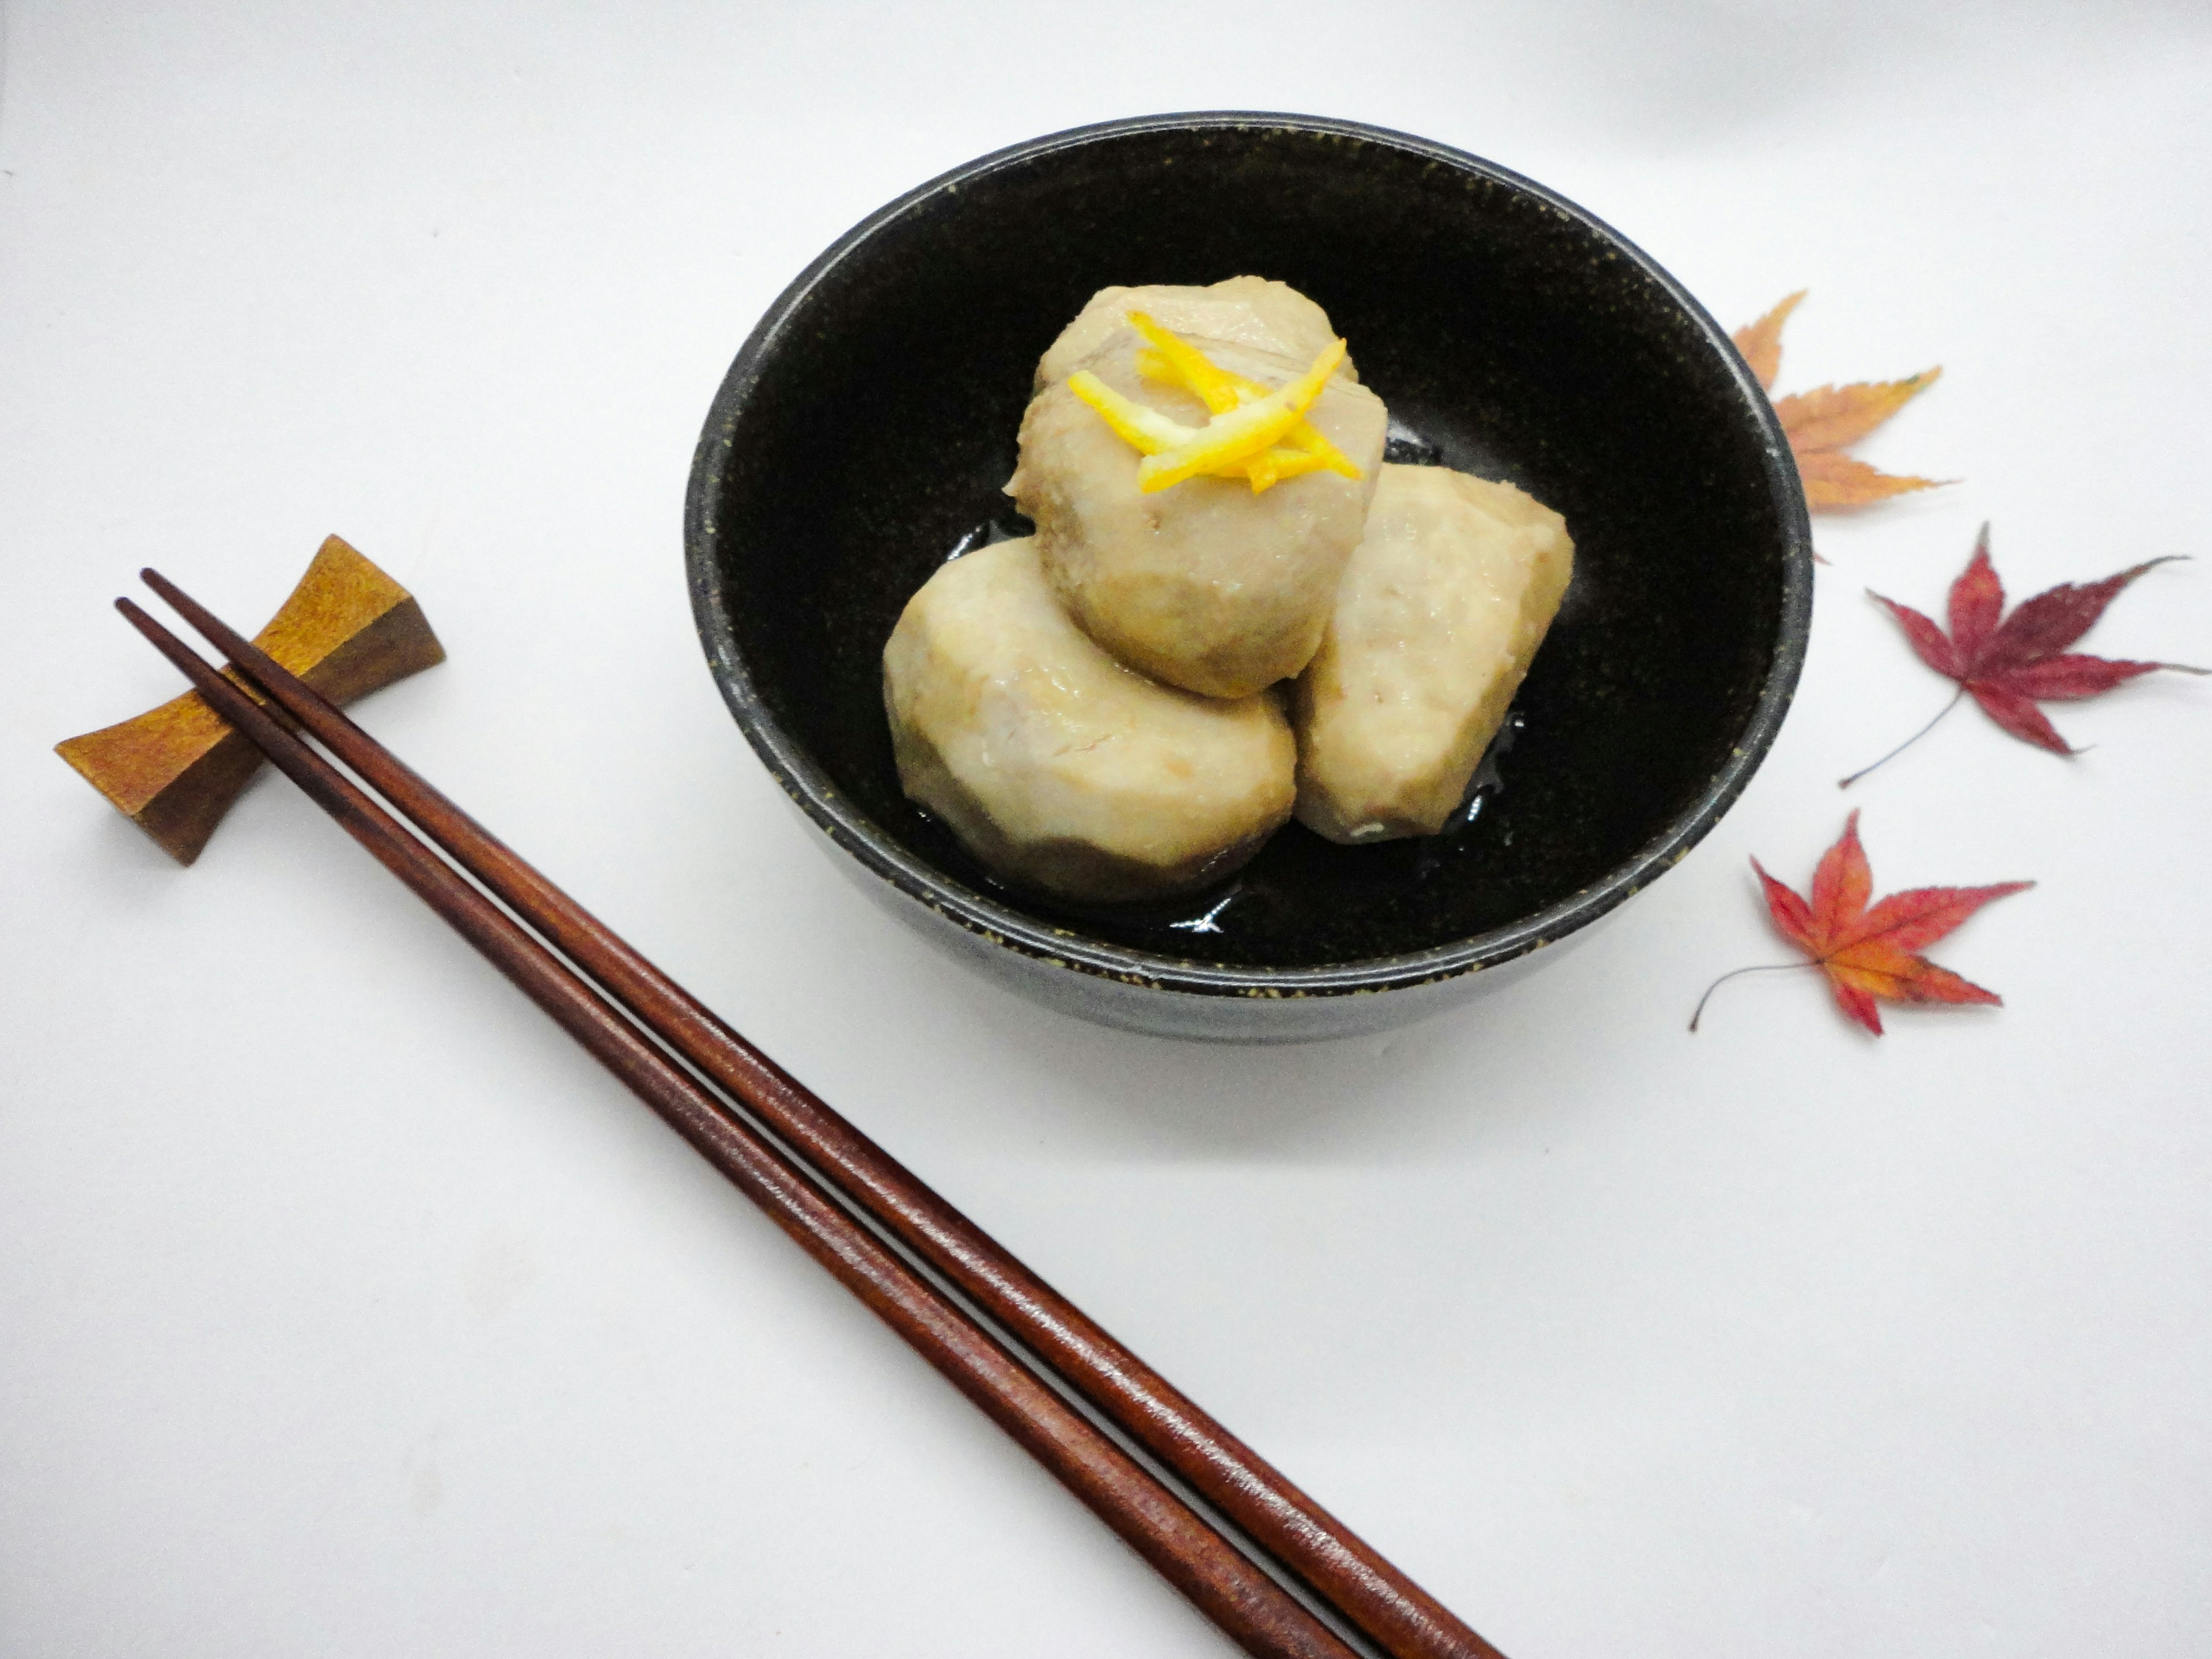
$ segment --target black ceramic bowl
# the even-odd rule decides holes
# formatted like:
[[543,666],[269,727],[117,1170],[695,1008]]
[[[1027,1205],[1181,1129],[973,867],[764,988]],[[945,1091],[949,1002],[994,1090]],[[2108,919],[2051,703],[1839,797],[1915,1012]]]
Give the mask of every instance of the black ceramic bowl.
[[[1606,226],[1547,190],[1469,155],[1393,132],[1303,116],[1195,114],[1127,120],[1051,136],[985,157],[914,191],[841,238],[786,290],[738,354],[708,416],[690,479],[685,530],[695,613],[713,672],[744,735],[862,888],[969,963],[1058,1009],[1118,1025],[1192,1037],[1298,1039],[1377,1029],[1436,1011],[1555,949],[1671,866],[1735,800],[1774,738],[1799,674],[1810,616],[1810,537],[1794,465],[1766,401],[1723,332],[1674,280]],[[1447,836],[1354,848],[1328,844],[1294,823],[1219,890],[1172,907],[1076,910],[1007,890],[901,795],[880,696],[879,653],[905,601],[956,549],[1019,525],[1002,494],[1037,356],[1097,288],[1113,283],[1203,283],[1247,272],[1284,280],[1321,302],[1394,416],[1393,453],[1513,481],[1564,514],[1577,546],[1574,582],[1471,806]]]

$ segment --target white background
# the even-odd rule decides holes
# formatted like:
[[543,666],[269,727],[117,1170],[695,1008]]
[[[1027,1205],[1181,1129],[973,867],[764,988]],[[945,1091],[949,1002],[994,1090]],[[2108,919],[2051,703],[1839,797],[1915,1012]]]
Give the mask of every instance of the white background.
[[[1914,727],[1945,695],[1861,590],[1936,609],[1985,517],[2014,597],[2169,552],[2206,554],[2212,21],[2199,6],[1806,4],[1060,7],[180,3],[9,6],[0,110],[0,1654],[45,1656],[1217,1655],[1212,1629],[287,787],[264,778],[187,872],[105,806],[47,749],[171,695],[174,677],[106,608],[149,560],[251,626],[336,530],[419,593],[452,660],[364,706],[373,726],[1518,1658],[2103,1655],[2172,1659],[2212,1651],[2212,1088],[2207,1088],[2212,690],[2166,676],[2056,715],[2088,753],[2069,763],[2006,739],[1971,708],[1857,791],[1879,886],[2037,878],[1933,953],[2006,995],[2002,1011],[1899,1013],[1879,1043],[1844,1025],[1809,975],[1743,980],[1683,1030],[1705,980],[1784,955],[1753,899],[1747,854],[1802,885],[1850,804],[1832,781]],[[1688,860],[1579,951],[1458,1013],[1392,1036],[1299,1050],[1200,1049],[1069,1024],[976,981],[874,911],[810,843],[723,712],[690,629],[678,504],[708,399],[754,319],[816,251],[884,200],[982,151],[1090,119],[1201,107],[1283,108],[1378,122],[1474,150],[1553,185],[1650,249],[1731,326],[1803,285],[1781,387],[1944,368],[1944,379],[1862,453],[1961,484],[1818,531],[1826,554],[1809,665],[1787,730],[1741,804]],[[2110,654],[2212,659],[2212,565],[2147,577],[2088,641]]]

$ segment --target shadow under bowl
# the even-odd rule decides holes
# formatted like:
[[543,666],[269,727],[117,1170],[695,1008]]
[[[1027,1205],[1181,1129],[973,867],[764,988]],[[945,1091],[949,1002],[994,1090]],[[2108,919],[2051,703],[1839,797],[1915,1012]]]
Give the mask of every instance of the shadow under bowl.
[[[1811,598],[1810,531],[1793,461],[1765,398],[1714,321],[1650,258],[1578,207],[1486,161],[1401,134],[1312,117],[1223,113],[1138,118],[1053,135],[981,159],[911,191],[841,238],[786,290],[743,346],[715,398],[693,465],[684,527],[695,615],[714,675],[746,738],[863,889],[975,968],[1058,1009],[1115,1025],[1181,1036],[1288,1041],[1376,1030],[1433,1012],[1546,956],[1680,860],[1738,796],[1779,728],[1803,660]],[[1574,582],[1470,803],[1444,836],[1350,848],[1291,823],[1221,888],[1169,907],[1068,908],[1004,887],[901,794],[881,697],[880,652],[906,601],[955,550],[1023,528],[1002,494],[1036,357],[1097,289],[1114,283],[1205,283],[1246,272],[1281,279],[1322,303],[1393,417],[1393,454],[1510,481],[1563,513],[1577,546]]]

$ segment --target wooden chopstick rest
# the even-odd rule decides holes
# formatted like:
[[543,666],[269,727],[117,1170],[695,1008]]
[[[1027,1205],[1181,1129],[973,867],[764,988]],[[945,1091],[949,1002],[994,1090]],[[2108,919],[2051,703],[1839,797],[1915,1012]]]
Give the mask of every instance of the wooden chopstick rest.
[[[263,755],[194,690],[130,720],[57,744],[56,752],[181,864],[191,865],[261,763]],[[253,642],[335,703],[349,702],[443,660],[446,654],[413,595],[335,534],[325,540],[295,589]]]

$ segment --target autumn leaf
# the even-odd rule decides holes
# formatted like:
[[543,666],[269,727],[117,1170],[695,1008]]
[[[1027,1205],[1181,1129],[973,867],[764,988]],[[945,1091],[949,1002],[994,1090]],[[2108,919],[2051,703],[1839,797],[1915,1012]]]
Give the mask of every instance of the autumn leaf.
[[[1934,887],[1895,893],[1869,908],[1873,884],[1869,864],[1857,834],[1858,812],[1852,812],[1838,841],[1824,854],[1815,872],[1809,901],[1771,877],[1753,859],[1774,927],[1822,970],[1844,1014],[1877,1036],[1883,1033],[1877,1002],[2000,1005],[2002,998],[1927,960],[1917,952],[1949,933],[1986,903],[2033,885],[2025,881],[1971,888]],[[1723,975],[1701,1000],[1689,1027],[1694,1032],[1714,988],[1739,974],[1771,969],[1750,968]]]
[[[1792,447],[1809,506],[1817,511],[1856,507],[1906,492],[1936,487],[1945,481],[1887,474],[1841,452],[1874,431],[1941,375],[1940,367],[1901,380],[1825,386],[1774,400],[1773,406]],[[1806,295],[1801,290],[1735,334],[1733,340],[1763,389],[1770,391],[1778,371],[1783,325]]]
[[2160,668],[2197,675],[2208,671],[2178,664],[2100,658],[2066,651],[2094,625],[2117,596],[2146,572],[2180,556],[2151,560],[2095,582],[2061,584],[2022,603],[2003,617],[2004,592],[1989,556],[1989,526],[1984,525],[1970,563],[1949,590],[1948,635],[1929,617],[1869,591],[1899,624],[1916,654],[1932,670],[1956,682],[1960,690],[1929,724],[1882,758],[1838,782],[1845,787],[1910,746],[1969,694],[2001,727],[2015,737],[2066,757],[2075,753],[2036,705],[2041,702],[2087,700]]

